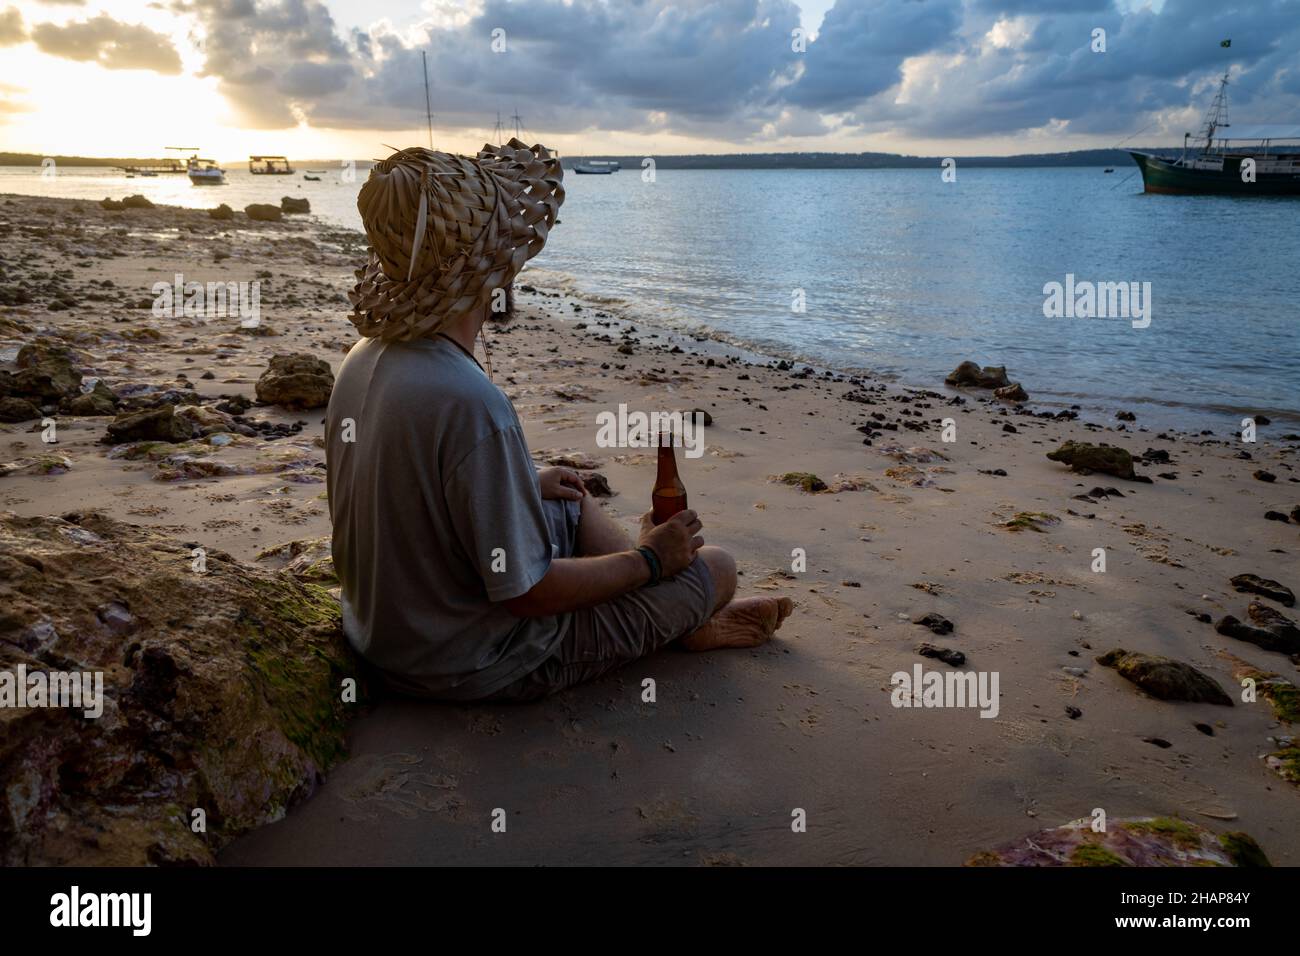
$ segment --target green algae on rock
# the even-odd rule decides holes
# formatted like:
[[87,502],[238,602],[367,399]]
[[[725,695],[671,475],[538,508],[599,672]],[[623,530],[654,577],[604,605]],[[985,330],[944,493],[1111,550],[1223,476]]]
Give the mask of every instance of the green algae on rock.
[[[221,551],[195,552],[199,544],[89,513],[35,518],[0,515],[0,671],[95,671],[103,674],[103,714],[95,720],[67,708],[0,709],[0,865],[132,865],[213,862],[215,853],[238,834],[281,817],[290,805],[314,791],[324,770],[341,756],[348,706],[341,697],[346,678],[361,679],[341,631],[338,603],[325,589],[277,572],[243,565]],[[206,833],[192,831],[195,809],[206,817]]]
[[1115,649],[1095,658],[1103,666],[1113,668],[1122,676],[1152,696],[1165,701],[1181,701],[1232,706],[1233,701],[1215,680],[1188,664],[1168,658],[1120,649]]
[[340,586],[333,564],[331,535],[312,538],[294,540],[281,545],[264,549],[257,554],[256,561],[280,559],[286,563],[279,569],[303,582],[317,584],[331,589]]
[[1050,514],[1038,512],[1019,512],[1011,519],[1004,523],[1003,527],[1013,531],[1023,530],[1027,529],[1042,533],[1048,528],[1060,524],[1062,519]]
[[966,866],[1014,867],[1019,866],[1074,867],[1195,867],[1204,866],[1239,867],[1271,865],[1256,841],[1246,833],[1235,832],[1218,835],[1203,827],[1174,817],[1110,819],[1103,832],[1094,832],[1091,818],[1080,819],[1052,829],[1043,830],[991,850],[978,853],[967,861]]
[[[1292,725],[1300,723],[1300,689],[1292,682],[1275,673],[1261,670],[1241,659],[1225,652],[1222,656],[1234,665],[1234,679],[1239,682],[1252,681],[1256,694],[1263,697],[1271,706],[1275,718],[1281,723]],[[1279,736],[1270,738],[1280,747],[1275,751],[1263,754],[1262,758],[1268,768],[1292,785],[1300,788],[1300,746],[1296,745],[1294,736]]]
[[1072,471],[1085,475],[1097,472],[1103,473],[1130,480],[1135,479],[1132,456],[1128,451],[1118,447],[1071,441],[1066,441],[1055,451],[1045,454],[1048,459],[1069,465]]
[[778,476],[774,479],[783,484],[798,487],[808,493],[816,493],[827,489],[827,485],[816,474],[799,472],[790,472]]

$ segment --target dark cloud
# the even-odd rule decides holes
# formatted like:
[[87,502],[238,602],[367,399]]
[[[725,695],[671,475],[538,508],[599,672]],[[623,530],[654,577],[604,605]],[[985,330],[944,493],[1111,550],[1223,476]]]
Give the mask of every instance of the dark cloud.
[[839,0],[825,15],[816,40],[808,46],[805,67],[798,83],[788,89],[786,99],[801,106],[835,112],[844,110],[897,84],[902,64],[909,57],[950,46],[962,21],[961,0]]
[[21,14],[17,8],[11,6],[0,12],[0,46],[13,45],[24,42],[27,38],[27,34]]
[[[789,35],[799,22],[798,8],[789,0],[645,0],[605,4],[599,0],[538,0],[526,3],[487,0],[478,14],[458,28],[429,29],[427,50],[438,125],[490,130],[497,112],[522,111],[530,128],[555,133],[594,128],[628,130],[711,130],[716,135],[746,135],[782,113],[774,91],[778,78],[791,75],[796,62]],[[220,89],[246,124],[286,128],[305,116],[313,125],[343,128],[400,128],[420,125],[424,101],[420,49],[403,36],[379,30],[340,36],[326,7],[318,0],[290,0],[248,8],[246,0],[176,0],[171,9],[195,16],[206,36],[206,73],[220,78]],[[492,51],[492,30],[505,30],[505,53]]]
[[[922,138],[1010,137],[1037,130],[1118,138],[1147,124],[1178,133],[1203,106],[1216,73],[1233,66],[1233,115],[1278,123],[1300,121],[1300,0],[1167,0],[1159,9],[1104,0],[837,0],[803,54],[791,51],[791,31],[801,23],[792,0],[487,0],[448,26],[416,22],[399,33],[384,24],[342,32],[323,0],[155,0],[186,22],[238,123],[255,128],[288,128],[298,124],[347,129],[407,129],[423,125],[424,97],[420,50],[427,51],[436,126],[488,132],[497,114],[519,111],[532,135],[625,132],[675,134],[758,144],[771,137],[812,137],[840,131]],[[101,16],[81,24],[36,27],[34,40],[58,56],[176,72],[178,59],[166,38]],[[1088,43],[1096,27],[1106,29],[1107,53],[1092,53]],[[22,35],[22,20],[0,18],[0,37]],[[492,52],[492,30],[505,30],[506,53]]]
[[1094,13],[1112,9],[1112,0],[976,0],[970,5],[974,10],[989,13],[1012,16],[1024,14],[1059,14]]
[[141,69],[166,74],[178,74],[182,66],[179,57],[169,38],[142,26],[121,23],[106,15],[100,15],[94,18],[61,26],[49,23],[38,24],[32,28],[31,38],[42,51],[48,54],[78,61],[94,61],[109,69]]

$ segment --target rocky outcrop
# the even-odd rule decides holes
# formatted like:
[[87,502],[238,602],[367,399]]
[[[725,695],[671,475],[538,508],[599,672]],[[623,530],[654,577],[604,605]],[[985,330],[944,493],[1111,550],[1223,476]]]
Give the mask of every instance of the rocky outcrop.
[[1229,580],[1237,592],[1247,592],[1261,595],[1289,607],[1295,606],[1295,597],[1293,592],[1286,586],[1274,580],[1250,573],[1236,575]]
[[155,204],[142,194],[135,194],[118,201],[108,197],[98,202],[102,208],[109,211],[122,211],[128,209],[155,209]]
[[254,203],[246,206],[244,212],[248,218],[257,221],[280,221],[282,217],[282,210],[277,206],[269,204]]
[[72,398],[80,394],[82,375],[75,362],[72,349],[48,340],[39,340],[22,346],[16,357],[17,373],[0,371],[0,398],[12,397],[24,400],[38,407],[57,403],[66,398]]
[[1233,706],[1232,700],[1215,680],[1188,664],[1168,658],[1117,649],[1095,658],[1100,665],[1113,668],[1122,676],[1152,696],[1164,701],[1180,701]]
[[218,206],[208,210],[209,216],[215,220],[224,221],[232,220],[234,217],[234,210],[228,205],[223,203]]
[[968,861],[966,866],[1127,867],[1201,867],[1205,866],[1258,867],[1271,865],[1256,841],[1246,833],[1232,832],[1218,835],[1199,825],[1174,817],[1148,817],[1144,818],[1107,820],[1104,832],[1094,832],[1092,818],[1079,819],[1052,829],[1042,830],[994,849],[977,854]]
[[91,391],[63,399],[60,404],[60,411],[65,414],[76,416],[108,416],[117,414],[118,402],[117,395],[101,381],[96,381]]
[[[341,756],[347,704],[342,701],[343,680],[357,676],[340,627],[338,603],[323,589],[277,572],[242,565],[220,551],[195,552],[196,543],[92,514],[30,518],[0,513],[0,688],[5,674],[102,673],[102,713],[96,718],[66,707],[0,708],[0,865],[212,863],[215,852],[239,833],[281,817],[290,804],[314,791],[324,769]],[[196,810],[202,810],[206,832],[195,832]]]
[[288,214],[303,214],[310,213],[310,201],[306,198],[295,198],[286,196],[282,197],[280,207],[282,212]]
[[991,366],[981,368],[977,363],[968,360],[963,362],[945,378],[945,383],[951,386],[984,388],[989,389],[1001,389],[1012,384],[1007,378],[1005,366]]
[[1269,769],[1293,786],[1300,788],[1300,745],[1288,728],[1300,722],[1300,688],[1276,673],[1260,670],[1253,665],[1230,654],[1220,654],[1233,665],[1233,676],[1238,682],[1252,681],[1255,693],[1270,704],[1275,720],[1287,726],[1288,732],[1275,734],[1268,739],[1277,747],[1271,752],[1261,753],[1261,758]]
[[1082,442],[1066,441],[1056,451],[1047,453],[1048,459],[1069,465],[1072,471],[1085,475],[1098,472],[1130,480],[1135,478],[1132,455],[1124,449],[1107,445],[1096,445]]
[[1243,623],[1231,615],[1226,615],[1214,625],[1218,633],[1254,644],[1266,650],[1287,654],[1300,654],[1300,627],[1284,615],[1270,607],[1253,601],[1247,610],[1252,624]]
[[194,437],[195,427],[192,422],[176,414],[176,406],[165,404],[155,408],[121,414],[109,425],[103,441],[110,444],[144,441],[182,442]]
[[334,379],[328,363],[309,354],[298,353],[274,356],[270,361],[269,366],[256,383],[256,394],[259,401],[292,409],[310,409],[327,405],[332,391]]
[[606,476],[598,472],[581,473],[581,480],[586,491],[595,497],[612,497],[615,493],[610,486]]
[[280,569],[300,581],[317,584],[329,588],[339,587],[332,557],[332,538],[328,535],[320,537],[294,540],[279,546],[265,549],[258,554],[256,560],[261,561],[277,559],[285,562]]
[[0,423],[18,423],[41,418],[42,414],[40,408],[27,399],[13,396],[8,396],[0,399]]
[[1019,383],[1014,383],[1007,386],[998,388],[994,390],[994,396],[1001,400],[1013,402],[1023,402],[1028,401],[1029,397],[1023,386]]

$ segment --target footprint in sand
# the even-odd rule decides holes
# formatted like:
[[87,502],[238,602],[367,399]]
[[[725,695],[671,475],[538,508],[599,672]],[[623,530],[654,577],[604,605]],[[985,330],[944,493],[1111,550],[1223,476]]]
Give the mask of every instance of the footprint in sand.
[[459,779],[453,775],[429,773],[419,770],[423,758],[407,753],[393,753],[382,755],[363,755],[349,762],[339,773],[337,777],[343,799],[352,804],[361,819],[372,820],[377,819],[381,811],[392,812],[408,819],[414,819],[423,813],[444,814],[455,818],[466,803],[458,794]]

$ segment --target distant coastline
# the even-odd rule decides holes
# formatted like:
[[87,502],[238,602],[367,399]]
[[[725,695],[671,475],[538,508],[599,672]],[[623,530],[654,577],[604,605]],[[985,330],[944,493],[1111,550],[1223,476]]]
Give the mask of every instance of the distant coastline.
[[[937,168],[946,157],[940,156],[929,157],[875,152],[852,153],[798,152],[794,153],[761,153],[662,155],[647,154],[626,156],[599,154],[561,157],[566,168],[591,160],[611,160],[628,169],[639,169],[646,155],[653,155],[656,167],[662,169],[856,169]],[[1066,152],[1001,156],[952,156],[963,167],[1087,167],[1128,165],[1131,161],[1127,149],[1093,149]],[[1159,152],[1159,148],[1143,147],[1145,151]]]
[[[762,153],[661,155],[657,154],[616,155],[604,154],[564,156],[560,159],[566,169],[593,159],[614,160],[627,169],[639,169],[646,156],[653,156],[657,167],[664,169],[853,169],[926,168],[938,166],[945,157],[928,157],[876,152],[850,153],[818,152],[770,152]],[[1092,149],[1062,152],[991,156],[953,156],[961,165],[969,167],[1067,167],[1116,166],[1129,164],[1128,149]],[[0,152],[0,166],[41,166],[46,158],[52,158],[58,166],[83,167],[113,167],[159,163],[159,158],[114,158],[44,155],[30,153]],[[292,160],[300,165],[326,165],[339,163],[337,159],[298,159]],[[358,161],[357,168],[368,168],[372,160]],[[1154,147],[1141,147],[1142,151],[1161,151]]]

